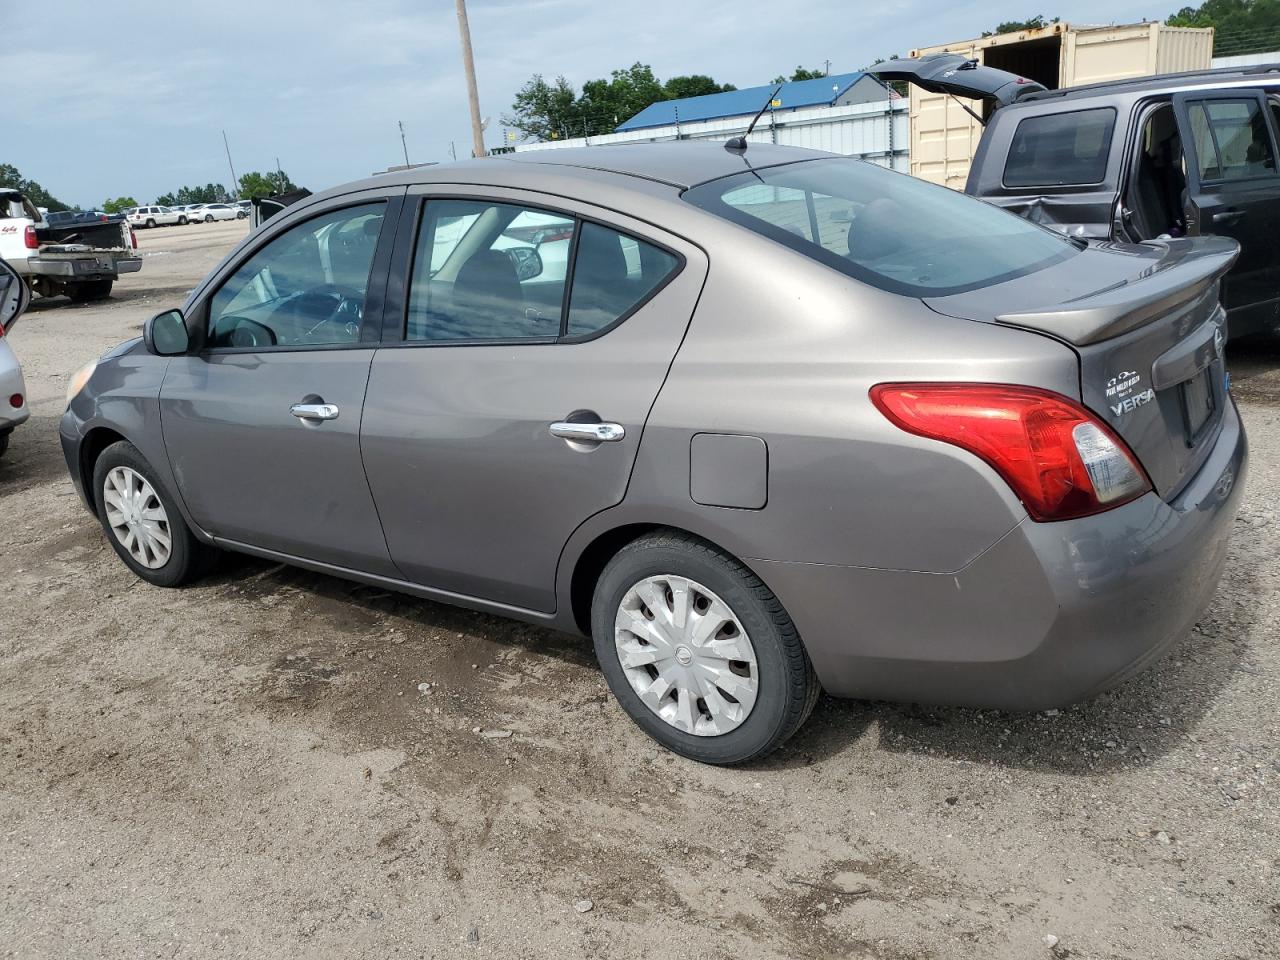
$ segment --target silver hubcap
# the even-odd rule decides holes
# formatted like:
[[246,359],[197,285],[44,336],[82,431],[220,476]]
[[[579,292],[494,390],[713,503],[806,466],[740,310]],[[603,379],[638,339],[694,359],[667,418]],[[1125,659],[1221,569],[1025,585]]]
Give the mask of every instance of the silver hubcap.
[[171,532],[166,512],[149,482],[133,469],[122,465],[109,470],[104,482],[103,495],[107,521],[115,537],[135,561],[148,569],[157,569],[164,566],[171,554]]
[[615,619],[615,643],[619,661],[633,690],[652,712],[677,729],[699,736],[716,736],[732,731],[744,722],[754,706],[758,690],[758,674],[753,645],[733,611],[709,589],[685,577],[658,574],[634,584],[623,597]]

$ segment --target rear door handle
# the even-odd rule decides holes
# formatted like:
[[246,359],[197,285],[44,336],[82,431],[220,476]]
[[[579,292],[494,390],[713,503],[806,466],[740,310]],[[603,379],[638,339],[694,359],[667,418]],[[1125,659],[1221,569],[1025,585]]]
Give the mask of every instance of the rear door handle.
[[291,406],[290,412],[294,417],[304,420],[326,421],[338,419],[339,415],[339,408],[336,404],[328,403],[298,403]]
[[1220,223],[1233,222],[1241,218],[1245,215],[1246,211],[1231,209],[1212,214],[1212,223]]
[[598,422],[586,423],[558,421],[551,424],[549,428],[551,435],[566,440],[582,442],[617,442],[624,439],[625,431],[622,425],[609,422]]

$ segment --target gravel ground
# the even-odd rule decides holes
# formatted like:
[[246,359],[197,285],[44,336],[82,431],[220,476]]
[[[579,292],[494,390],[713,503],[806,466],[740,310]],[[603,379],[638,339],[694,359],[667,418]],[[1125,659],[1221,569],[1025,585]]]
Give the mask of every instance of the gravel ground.
[[69,374],[185,293],[246,229],[236,222],[140,233],[145,265],[101,305],[37,302],[11,339],[25,365],[34,412],[0,466],[0,956],[89,957],[902,958],[1260,958],[1280,955],[1280,667],[1276,493],[1280,488],[1280,349],[1234,350],[1230,365],[1253,446],[1252,470],[1226,577],[1209,614],[1171,655],[1144,675],[1097,700],[1055,714],[1025,715],[823,699],[806,728],[781,753],[749,769],[719,770],[689,763],[651,746],[607,695],[588,642],[249,559],[233,559],[195,588],[162,592],[131,577],[71,490],[55,435]]

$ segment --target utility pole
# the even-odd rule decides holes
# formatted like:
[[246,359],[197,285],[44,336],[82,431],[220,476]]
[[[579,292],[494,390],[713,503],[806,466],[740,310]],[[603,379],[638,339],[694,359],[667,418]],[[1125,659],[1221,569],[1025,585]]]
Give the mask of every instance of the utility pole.
[[831,63],[831,59],[826,59],[824,62],[825,66],[824,71],[824,76],[829,76],[829,72]]
[[402,142],[402,146],[404,153],[405,167],[410,166],[407,150],[407,142],[406,142],[404,129],[402,121],[398,121],[399,130]]
[[227,137],[224,129],[222,133],[225,148],[232,179],[232,191],[235,197],[239,198],[239,186],[232,162]]
[[452,160],[456,162],[456,154],[455,143],[451,139],[450,144],[450,153]]
[[476,158],[485,156],[484,140],[474,62],[465,0],[456,0],[456,9],[460,35],[464,67],[467,82],[473,138],[473,153]]

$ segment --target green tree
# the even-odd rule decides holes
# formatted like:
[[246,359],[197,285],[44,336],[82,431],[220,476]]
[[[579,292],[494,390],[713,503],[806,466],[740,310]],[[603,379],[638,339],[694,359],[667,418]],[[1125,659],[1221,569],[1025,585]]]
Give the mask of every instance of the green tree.
[[779,75],[771,81],[774,85],[790,81],[791,82],[815,79],[819,79],[828,75],[822,70],[804,68],[803,66],[797,66],[795,70],[789,78]]
[[264,174],[255,171],[247,173],[239,179],[239,196],[243,199],[250,199],[274,195],[293,191],[298,189],[285,172],[272,170]]
[[[133,198],[128,196],[122,196],[114,199],[109,199],[104,201],[101,208],[106,214],[116,214],[133,207],[139,206],[138,202]],[[159,200],[156,202],[164,205],[168,205]]]
[[735,86],[731,84],[718,84],[711,76],[701,75],[671,77],[662,85],[665,99],[680,99],[697,96],[701,96],[736,90]]
[[70,209],[69,205],[59,200],[46,191],[38,182],[24,178],[16,167],[10,164],[0,164],[0,186],[18,190],[26,196],[36,207],[44,207],[51,211],[62,211]]
[[164,206],[174,206],[179,204],[176,195],[171,193],[167,193],[159,196],[155,199],[156,204]]
[[560,76],[550,83],[541,74],[535,74],[517,93],[510,113],[503,116],[503,123],[519,132],[526,139],[550,140],[611,132],[621,123],[656,102],[737,89],[729,84],[720,84],[707,75],[678,76],[661,83],[647,64],[635,63],[629,68],[612,71],[610,78],[584,82],[580,95],[565,77]]
[[1223,56],[1272,51],[1280,48],[1280,0],[1207,0],[1198,7],[1184,7],[1168,17],[1167,22],[1170,26],[1215,28],[1214,56]]
[[982,32],[982,37],[1039,29],[1061,21],[1057,16],[1048,21],[1043,15],[1038,14],[1025,20],[1019,21],[1007,21],[999,24],[992,30]]

